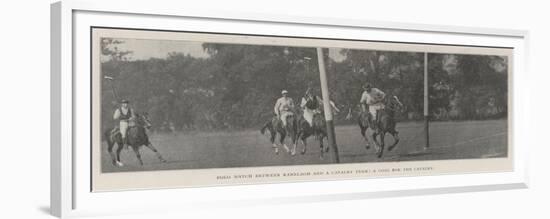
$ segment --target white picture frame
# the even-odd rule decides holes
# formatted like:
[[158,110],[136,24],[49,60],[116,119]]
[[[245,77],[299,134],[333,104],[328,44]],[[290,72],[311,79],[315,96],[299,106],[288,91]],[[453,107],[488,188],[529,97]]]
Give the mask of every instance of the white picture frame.
[[[530,102],[521,96],[529,96],[528,48],[529,32],[522,30],[497,29],[354,20],[314,17],[297,17],[285,15],[192,10],[186,8],[183,4],[176,1],[159,5],[126,1],[128,4],[116,4],[112,2],[74,1],[69,0],[52,4],[51,9],[51,211],[53,215],[60,217],[183,209],[198,205],[249,205],[253,203],[302,202],[370,198],[397,196],[524,188],[528,187],[528,148],[532,141],[527,135]],[[88,76],[76,73],[87,71],[85,62],[89,62],[89,30],[90,26],[109,26],[141,29],[200,30],[207,32],[240,33],[273,35],[282,34],[274,29],[290,31],[302,28],[307,30],[295,34],[307,36],[315,35],[330,38],[364,39],[366,32],[370,33],[369,39],[374,40],[382,38],[388,41],[507,47],[514,47],[514,73],[511,78],[513,85],[510,94],[513,100],[511,119],[514,171],[508,172],[363,179],[212,187],[95,193],[90,192],[89,148],[89,126],[80,123],[80,118],[87,117],[90,94],[86,87],[90,80]],[[167,197],[178,197],[178,203]],[[127,203],[122,206],[115,204],[121,202]]]

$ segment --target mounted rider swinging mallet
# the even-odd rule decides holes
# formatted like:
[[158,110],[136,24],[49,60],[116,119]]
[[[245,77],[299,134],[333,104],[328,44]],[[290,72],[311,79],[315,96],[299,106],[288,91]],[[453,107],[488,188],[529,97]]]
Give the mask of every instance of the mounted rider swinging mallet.
[[329,94],[328,90],[328,86],[323,53],[322,48],[317,48],[317,53],[319,66],[320,80],[322,94],[323,102],[323,106],[325,114],[326,124],[327,128],[328,142],[331,145],[333,153],[333,159],[335,163],[340,163],[338,149],[336,142],[334,126],[332,109],[331,108]]

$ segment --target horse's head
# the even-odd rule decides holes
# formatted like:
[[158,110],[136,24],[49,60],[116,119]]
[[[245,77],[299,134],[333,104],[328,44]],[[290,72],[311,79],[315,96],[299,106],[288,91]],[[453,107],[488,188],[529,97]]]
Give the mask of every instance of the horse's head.
[[136,113],[136,124],[145,128],[148,129],[152,127],[152,124],[148,113],[144,112],[146,113],[140,114]]
[[306,101],[305,106],[310,109],[317,109],[321,108],[320,105],[321,104],[318,97],[314,95],[308,94],[307,94],[303,97],[305,101]]
[[397,96],[393,95],[391,96],[389,96],[386,101],[386,107],[391,110],[394,111],[400,111],[404,109],[404,105],[402,104]]

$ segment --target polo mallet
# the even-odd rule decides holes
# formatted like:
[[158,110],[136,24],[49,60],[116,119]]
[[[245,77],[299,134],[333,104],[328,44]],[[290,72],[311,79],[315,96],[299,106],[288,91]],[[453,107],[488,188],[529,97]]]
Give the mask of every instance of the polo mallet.
[[111,86],[114,97],[117,102],[117,103],[121,101],[120,100],[118,94],[114,85],[114,78],[109,76],[104,76],[104,78],[110,81]]

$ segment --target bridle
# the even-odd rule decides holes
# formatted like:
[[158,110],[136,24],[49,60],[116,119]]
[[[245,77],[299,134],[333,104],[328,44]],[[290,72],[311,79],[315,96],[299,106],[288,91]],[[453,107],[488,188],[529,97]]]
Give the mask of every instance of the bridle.
[[136,114],[136,124],[146,129],[148,129],[152,127],[151,123],[146,115],[138,114]]
[[403,107],[399,100],[398,100],[396,96],[391,96],[388,98],[386,98],[385,103],[385,108],[391,111],[396,112],[401,108]]

